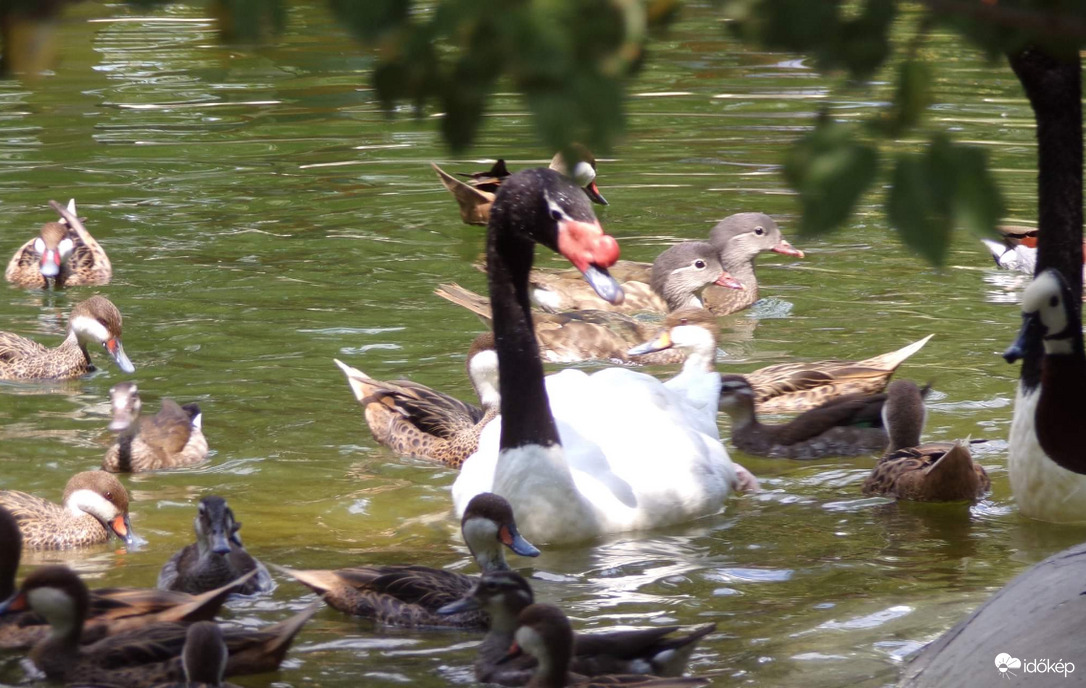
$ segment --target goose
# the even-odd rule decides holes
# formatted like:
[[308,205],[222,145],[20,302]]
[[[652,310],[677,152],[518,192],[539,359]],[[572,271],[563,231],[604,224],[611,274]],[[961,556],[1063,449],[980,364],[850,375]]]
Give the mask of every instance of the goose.
[[249,572],[257,572],[247,582],[236,587],[235,592],[246,595],[269,591],[273,583],[265,566],[254,558],[245,550],[238,533],[242,523],[237,522],[225,499],[217,496],[205,496],[199,501],[194,526],[198,542],[186,546],[173,555],[162,567],[156,584],[158,588],[197,594],[213,589],[237,580]]
[[608,368],[590,375],[572,368],[544,378],[530,307],[528,278],[535,243],[540,243],[568,258],[607,300],[620,300],[621,288],[603,269],[617,260],[618,244],[601,229],[584,194],[562,176],[547,170],[528,170],[514,174],[503,183],[491,211],[487,245],[489,288],[499,367],[501,415],[483,430],[478,451],[466,460],[451,490],[459,514],[477,493],[494,492],[510,500],[520,526],[530,539],[551,543],[583,541],[607,533],[641,530],[690,520],[717,513],[738,482],[737,471],[720,442],[714,421],[707,429],[705,409],[699,409],[682,394],[650,376],[624,368]]
[[359,404],[363,406],[366,420],[375,440],[403,456],[436,460],[452,468],[459,468],[463,461],[475,451],[481,431],[498,413],[497,363],[492,333],[487,332],[480,335],[472,342],[466,361],[467,372],[482,405],[482,409],[420,384],[405,380],[379,381],[337,359],[333,359],[346,376],[349,385]]
[[[457,173],[470,180],[465,182],[446,172],[433,162],[431,164],[445,188],[450,191],[457,200],[462,221],[470,225],[487,225],[491,208],[500,185],[509,175],[504,159],[499,159],[488,171],[477,173]],[[574,144],[574,148],[580,160],[570,173],[567,164],[561,152],[554,154],[549,168],[575,181],[593,202],[602,205],[609,205],[595,184],[596,174],[596,159],[584,146]]]
[[735,447],[746,453],[758,456],[800,459],[813,459],[834,456],[854,456],[877,453],[885,449],[889,439],[882,423],[881,414],[886,394],[869,395],[855,394],[831,399],[784,424],[768,425],[759,422],[755,407],[755,393],[745,376],[732,374],[721,376],[720,408],[732,418],[731,440]]
[[24,547],[37,550],[66,549],[106,543],[111,533],[131,547],[135,540],[131,527],[128,510],[129,499],[126,490],[114,476],[102,471],[87,471],[76,474],[66,483],[61,506],[28,493],[12,490],[0,490],[0,506],[5,507],[18,522]]
[[558,607],[547,604],[535,603],[525,608],[518,616],[514,642],[509,649],[508,657],[516,657],[522,652],[529,654],[537,660],[536,671],[526,685],[530,688],[562,688],[568,686],[587,688],[619,685],[642,688],[676,688],[682,686],[710,686],[710,680],[691,677],[654,677],[639,675],[604,675],[593,677],[584,677],[570,672],[570,665],[574,655],[574,635],[566,615]]
[[32,380],[49,379],[56,380],[76,378],[94,370],[87,348],[88,344],[102,345],[123,372],[132,373],[135,369],[125,353],[121,342],[122,326],[121,314],[114,304],[103,296],[93,296],[77,304],[71,311],[67,336],[59,346],[50,349],[34,341],[10,332],[0,331],[0,380]]
[[[698,642],[717,628],[715,622],[698,626],[686,634],[678,634],[680,626],[664,626],[645,629],[606,631],[575,635],[571,671],[588,676],[617,673],[630,674],[651,674],[659,676],[681,676]],[[440,614],[451,614],[476,609],[483,609],[490,617],[490,624],[485,637],[478,647],[474,664],[475,678],[481,683],[494,683],[506,686],[522,686],[528,683],[537,664],[533,657],[525,656],[513,661],[501,662],[513,641],[520,612],[534,602],[533,591],[527,580],[514,571],[497,571],[482,575],[466,598],[438,609]]]
[[887,389],[887,397],[882,410],[883,421],[890,439],[886,451],[863,484],[862,490],[865,495],[882,495],[917,501],[975,501],[991,488],[990,480],[984,468],[973,461],[966,442],[935,442],[920,444],[920,438],[926,414],[921,391],[914,382],[906,380],[894,380]]
[[[183,681],[184,671],[181,658],[187,633],[187,625],[170,622],[150,624],[138,629],[116,634],[89,644],[81,644],[89,603],[89,591],[79,576],[66,567],[53,565],[39,568],[26,577],[16,595],[0,603],[0,614],[31,609],[45,618],[51,626],[51,635],[33,647],[29,659],[50,681],[138,688],[158,683]],[[231,628],[223,632],[229,651],[225,674],[232,675],[269,672],[278,668],[298,631],[320,607],[314,603],[288,620],[260,629]]]
[[1020,509],[1027,516],[1053,522],[1086,522],[1086,455],[1083,451],[1079,396],[1086,383],[1086,357],[1084,353],[1081,321],[1076,306],[1079,300],[1060,273],[1052,268],[1040,272],[1022,295],[1023,324],[1018,340],[1003,354],[1009,363],[1025,358],[1010,434],[1009,469],[1011,485]]
[[202,431],[202,415],[198,405],[194,403],[180,406],[171,399],[162,399],[160,411],[152,418],[139,418],[142,403],[136,383],[127,381],[110,388],[112,419],[108,429],[119,433],[117,441],[108,449],[101,466],[103,470],[114,472],[139,472],[196,465],[207,459],[208,443]]
[[[277,568],[317,592],[329,606],[349,614],[374,619],[381,624],[397,626],[486,630],[488,620],[485,613],[475,610],[443,616],[436,612],[439,608],[462,598],[473,588],[475,577],[443,569],[409,565],[372,565],[333,570],[295,570],[282,567]],[[505,547],[522,556],[537,557],[540,551],[521,536],[508,501],[495,494],[484,493],[475,496],[469,503],[461,521],[461,531],[465,542],[483,573],[509,570],[501,547]]]
[[76,214],[75,200],[71,198],[66,209],[53,201],[49,203],[61,216],[60,222],[49,222],[42,226],[39,236],[28,241],[16,251],[5,271],[5,280],[21,287],[38,287],[47,288],[51,283],[57,288],[72,286],[105,285],[111,281],[111,264],[104,250],[86,229]]

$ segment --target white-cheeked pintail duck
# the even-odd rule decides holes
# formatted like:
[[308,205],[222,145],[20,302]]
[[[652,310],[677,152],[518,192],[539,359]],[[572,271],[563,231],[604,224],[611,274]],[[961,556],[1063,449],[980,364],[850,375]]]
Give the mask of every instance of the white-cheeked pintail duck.
[[7,509],[16,520],[22,533],[23,547],[37,550],[64,549],[88,546],[107,542],[111,533],[129,545],[134,542],[128,511],[129,501],[127,491],[113,475],[103,471],[86,471],[74,475],[66,485],[60,505],[24,492],[9,490],[0,491],[0,505]]
[[78,304],[71,310],[67,335],[61,344],[51,349],[15,333],[0,331],[0,380],[59,380],[79,377],[93,370],[87,345],[101,345],[123,372],[132,373],[135,369],[125,353],[121,342],[122,326],[121,313],[111,301],[101,296],[94,296]]
[[162,400],[160,411],[153,417],[139,417],[142,404],[136,382],[122,382],[110,389],[112,419],[108,429],[118,433],[117,441],[108,449],[102,463],[102,469],[112,472],[139,472],[188,466],[201,463],[208,457],[208,443],[202,431],[202,415],[198,405],[193,403],[182,406],[167,398]]
[[65,209],[54,201],[50,201],[51,206],[62,216],[60,221],[47,223],[41,228],[39,236],[28,241],[17,251],[9,263],[5,272],[5,279],[17,286],[47,288],[51,283],[57,288],[72,286],[105,285],[110,282],[112,273],[111,264],[104,250],[86,229],[76,214],[75,202],[73,198]]

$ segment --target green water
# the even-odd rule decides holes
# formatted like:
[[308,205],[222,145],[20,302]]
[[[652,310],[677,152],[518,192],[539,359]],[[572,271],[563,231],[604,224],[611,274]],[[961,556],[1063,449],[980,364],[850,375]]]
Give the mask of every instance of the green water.
[[[373,442],[333,356],[380,377],[407,377],[470,399],[462,357],[480,322],[430,293],[443,280],[483,289],[483,276],[470,266],[483,247],[482,230],[464,226],[427,163],[471,171],[502,155],[516,168],[547,162],[520,103],[508,94],[495,100],[474,156],[451,160],[436,135],[434,118],[384,117],[367,85],[372,59],[337,29],[320,2],[292,4],[287,32],[276,43],[256,49],[223,48],[200,8],[174,4],[141,21],[126,6],[77,5],[61,28],[61,61],[55,73],[30,86],[0,82],[0,256],[4,260],[51,216],[46,202],[72,197],[114,262],[113,284],[48,294],[0,286],[0,325],[52,345],[61,340],[70,306],[93,293],[109,295],[125,315],[125,341],[147,409],[164,396],[201,405],[213,459],[198,469],[122,477],[133,496],[132,521],[146,547],[29,556],[26,567],[58,560],[78,567],[93,585],[153,585],[162,562],[191,539],[194,505],[203,494],[224,495],[240,518],[248,550],[267,562],[310,568],[401,562],[472,570],[450,509],[451,471],[422,461],[400,459]],[[720,626],[695,655],[691,668],[729,685],[883,685],[895,682],[904,657],[943,631],[1026,566],[1085,537],[1085,531],[1027,521],[1015,509],[1006,474],[1006,442],[1017,370],[997,357],[1018,327],[1015,277],[995,271],[977,242],[959,236],[946,269],[937,271],[903,250],[874,199],[836,236],[814,240],[795,236],[796,203],[776,172],[783,149],[822,107],[847,120],[871,113],[877,94],[838,95],[802,61],[729,43],[712,9],[693,7],[654,50],[629,94],[629,134],[600,164],[599,185],[612,204],[599,214],[630,258],[648,260],[673,240],[704,237],[716,218],[742,210],[772,213],[807,259],[764,258],[758,268],[764,304],[723,324],[721,370],[742,371],[781,361],[868,357],[937,334],[899,373],[934,385],[926,438],[991,437],[976,453],[992,475],[993,493],[974,507],[897,505],[859,495],[871,458],[794,462],[734,456],[763,480],[762,494],[730,500],[722,515],[663,532],[608,538],[589,547],[547,548],[539,559],[512,562],[533,580],[539,599],[560,603],[580,627],[716,621]],[[0,384],[0,486],[58,499],[70,474],[97,466],[108,444],[108,388],[126,377],[100,356],[101,371],[82,381],[48,386]],[[302,631],[280,674],[238,679],[245,686],[469,683],[474,635],[389,632],[325,608]],[[940,35],[930,48],[941,64],[943,100],[933,120],[988,148],[1016,220],[1035,216],[1032,117],[1010,72]],[[279,619],[314,599],[304,588],[282,579],[272,596],[232,602],[227,615],[252,625]],[[0,657],[0,680],[18,681],[17,657]]]

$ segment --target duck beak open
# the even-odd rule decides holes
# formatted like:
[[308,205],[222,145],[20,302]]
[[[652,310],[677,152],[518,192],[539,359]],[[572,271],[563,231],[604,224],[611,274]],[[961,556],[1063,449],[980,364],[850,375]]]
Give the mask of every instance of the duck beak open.
[[800,258],[804,258],[804,252],[795,248],[787,241],[782,239],[778,244],[771,248],[772,251],[780,254]]
[[603,197],[594,180],[584,187],[586,193],[593,202],[604,206],[609,205],[608,201]]
[[481,609],[479,602],[473,597],[467,597],[445,605],[435,611],[440,615],[450,615],[464,612],[475,611]]
[[725,272],[712,283],[716,285],[727,288],[739,290],[744,290],[745,286],[738,280],[726,272]]
[[130,520],[129,516],[126,512],[125,514],[120,514],[112,519],[109,523],[109,527],[112,532],[127,545],[130,546],[134,544],[134,539],[130,524]]
[[501,527],[499,531],[499,537],[500,541],[518,555],[531,557],[535,557],[541,554],[539,550],[520,535],[514,526],[507,525]]
[[666,330],[659,335],[655,340],[641,344],[628,350],[627,355],[633,356],[642,355],[671,348],[673,344],[671,337],[670,331]]
[[114,337],[104,342],[104,347],[122,371],[129,374],[135,371],[134,366],[125,353],[119,337]]
[[618,260],[620,253],[617,241],[611,236],[606,234],[597,221],[587,222],[568,219],[558,221],[558,252],[570,261],[573,266],[578,269],[600,297],[612,304],[621,304],[624,300],[624,291],[606,270]]

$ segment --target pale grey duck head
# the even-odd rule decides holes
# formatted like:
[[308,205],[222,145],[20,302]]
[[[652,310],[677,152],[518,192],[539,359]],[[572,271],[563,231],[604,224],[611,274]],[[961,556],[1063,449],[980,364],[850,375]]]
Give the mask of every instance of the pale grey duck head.
[[503,545],[521,556],[535,557],[539,555],[540,551],[519,534],[510,504],[504,497],[491,493],[480,493],[470,500],[462,517],[461,528],[465,543],[484,572],[508,569],[502,550]]
[[710,284],[716,284],[725,288],[742,289],[743,285],[726,272],[720,261],[717,249],[708,242],[689,241],[677,244],[662,252],[653,263],[650,280],[650,287],[667,302],[669,309],[674,310],[681,307],[701,304],[691,302],[700,291]]
[[718,249],[721,262],[725,269],[734,272],[741,265],[752,262],[759,253],[769,251],[799,258],[804,257],[804,253],[794,247],[784,239],[776,222],[767,214],[755,212],[746,212],[732,215],[723,219],[711,230],[709,242]]

